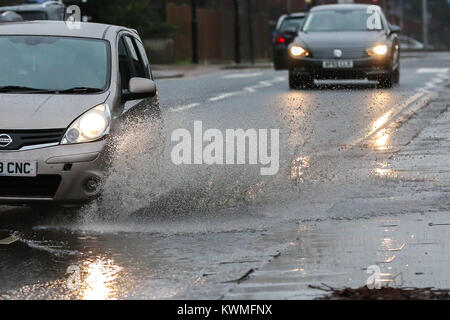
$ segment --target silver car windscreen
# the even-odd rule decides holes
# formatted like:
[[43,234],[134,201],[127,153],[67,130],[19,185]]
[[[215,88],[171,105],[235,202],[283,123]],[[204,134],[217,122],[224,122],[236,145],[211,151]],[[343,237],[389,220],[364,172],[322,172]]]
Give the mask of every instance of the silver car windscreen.
[[36,88],[46,90],[62,91],[67,89],[83,87],[105,90],[108,83],[108,53],[109,47],[105,41],[101,40],[64,37],[42,36],[0,36],[0,87],[6,87],[10,86]]
[[380,31],[383,27],[381,16],[376,12],[372,12],[364,10],[346,10],[340,9],[338,10],[326,10],[310,13],[303,27],[303,31],[308,32],[322,32],[345,31]]

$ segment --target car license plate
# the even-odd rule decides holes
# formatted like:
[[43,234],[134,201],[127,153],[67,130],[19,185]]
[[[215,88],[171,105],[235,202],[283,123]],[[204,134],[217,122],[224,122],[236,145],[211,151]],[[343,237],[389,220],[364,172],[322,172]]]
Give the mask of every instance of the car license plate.
[[0,160],[0,176],[23,177],[35,177],[37,174],[37,163],[34,161],[4,161]]
[[353,61],[351,60],[327,60],[323,61],[323,68],[353,68]]

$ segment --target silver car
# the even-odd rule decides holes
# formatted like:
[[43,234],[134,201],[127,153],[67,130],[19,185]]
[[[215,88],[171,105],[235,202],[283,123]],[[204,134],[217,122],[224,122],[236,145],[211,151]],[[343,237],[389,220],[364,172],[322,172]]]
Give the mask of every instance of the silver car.
[[80,204],[99,195],[102,178],[108,163],[110,146],[114,132],[124,118],[151,116],[160,117],[160,112],[156,87],[142,41],[136,31],[117,26],[89,23],[69,27],[65,22],[22,22],[1,24],[0,33],[0,204],[47,203]]

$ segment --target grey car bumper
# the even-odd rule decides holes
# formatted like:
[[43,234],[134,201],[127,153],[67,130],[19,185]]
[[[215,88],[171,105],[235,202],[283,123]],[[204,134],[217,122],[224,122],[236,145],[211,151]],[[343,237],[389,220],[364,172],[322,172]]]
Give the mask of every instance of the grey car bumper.
[[[313,58],[295,59],[290,58],[289,61],[289,70],[299,75],[311,76],[318,79],[361,79],[363,78],[376,79],[384,75],[388,74],[391,70],[390,62],[388,58],[383,59],[377,58],[351,59],[353,62],[353,68],[345,68],[333,69],[323,68],[323,63],[324,59],[311,59]],[[332,58],[327,60],[333,60]]]
[[107,151],[107,139],[98,142],[70,145],[60,145],[44,148],[22,151],[16,151],[0,152],[0,159],[7,161],[37,161],[37,177],[0,177],[0,203],[5,204],[42,203],[54,203],[77,204],[86,202],[98,196],[99,188],[93,188],[92,181],[100,183],[108,162]]

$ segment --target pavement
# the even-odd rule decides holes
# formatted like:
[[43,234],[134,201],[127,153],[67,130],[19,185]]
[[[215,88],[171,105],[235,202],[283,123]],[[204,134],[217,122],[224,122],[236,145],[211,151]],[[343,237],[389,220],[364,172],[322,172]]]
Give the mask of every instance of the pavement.
[[[364,287],[374,266],[379,266],[381,282],[394,286],[450,288],[448,252],[449,239],[449,95],[448,91],[450,54],[446,53],[428,53],[402,61],[402,83],[392,89],[379,89],[369,82],[318,83],[319,87],[309,90],[288,90],[287,72],[276,72],[265,68],[234,70],[220,68],[188,77],[157,80],[167,135],[167,148],[164,161],[157,161],[150,150],[148,124],[138,124],[120,139],[123,152],[118,155],[101,199],[80,210],[71,210],[0,206],[0,299],[206,299],[269,298],[295,299],[319,297],[325,293],[308,287],[323,284],[335,287]],[[280,130],[280,172],[274,176],[261,176],[258,166],[174,166],[170,159],[172,147],[170,136],[175,129],[184,128],[192,133],[194,121],[202,121],[203,129],[254,128],[261,129],[276,128]],[[72,280],[78,275],[81,281],[74,288]]]

